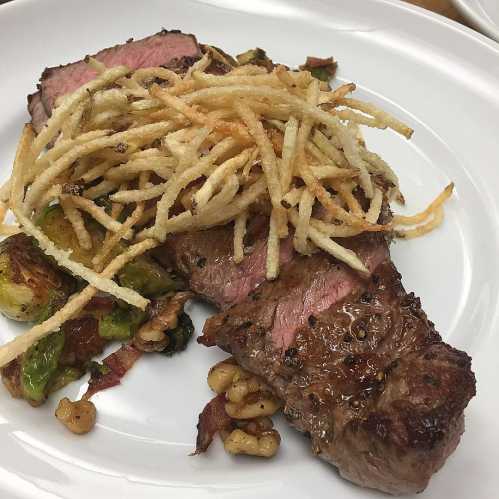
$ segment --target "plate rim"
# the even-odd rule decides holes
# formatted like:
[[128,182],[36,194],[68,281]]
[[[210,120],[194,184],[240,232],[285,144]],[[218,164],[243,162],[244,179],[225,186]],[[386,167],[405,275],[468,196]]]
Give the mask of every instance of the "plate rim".
[[[407,12],[405,15],[409,22],[413,14],[421,18],[425,18],[433,24],[438,24],[445,27],[444,29],[448,37],[460,37],[465,36],[470,44],[473,43],[476,47],[476,51],[490,51],[494,52],[494,56],[499,59],[499,45],[481,34],[455,21],[443,17],[419,7],[397,0],[369,0],[372,5],[381,4],[385,4],[393,8]],[[35,0],[16,0],[0,6],[0,22],[2,19],[2,14],[7,12],[9,8],[13,9],[33,4]],[[451,36],[451,32],[457,33]]]
[[470,5],[470,3],[466,0],[450,0],[456,8],[474,27],[493,39],[499,43],[499,26],[492,23],[481,15],[474,9]]

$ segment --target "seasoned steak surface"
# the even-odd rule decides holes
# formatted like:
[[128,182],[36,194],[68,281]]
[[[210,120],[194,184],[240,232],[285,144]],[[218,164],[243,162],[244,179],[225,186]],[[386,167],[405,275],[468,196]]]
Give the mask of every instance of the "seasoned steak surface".
[[[126,43],[102,50],[92,56],[109,67],[125,65],[132,70],[157,66],[171,65],[173,69],[180,72],[186,65],[190,65],[202,55],[195,36],[184,34],[179,31],[168,31],[164,30],[156,34],[137,41],[131,39]],[[95,77],[96,73],[81,59],[80,61],[69,64],[45,69],[40,80],[39,91],[28,97],[28,110],[31,114],[34,127],[37,133],[51,114],[53,108],[58,98],[77,89]]]
[[[264,282],[248,299],[209,319],[203,329],[208,344],[214,340],[218,346],[233,354],[242,367],[265,378],[285,404],[284,413],[294,427],[310,436],[314,453],[337,466],[342,476],[358,484],[395,494],[418,492],[425,488],[432,474],[439,469],[456,446],[463,430],[463,411],[476,389],[469,356],[444,344],[421,308],[419,298],[405,292],[398,273],[390,259],[386,244],[379,236],[360,236],[349,242],[361,255],[383,255],[373,269],[373,276],[366,281],[359,279],[353,272],[323,253],[307,257],[297,257],[285,267],[276,282]],[[288,301],[293,294],[296,298],[295,313],[290,320],[298,326],[284,335],[278,328],[280,319],[279,309],[285,302],[288,313],[293,313]],[[331,284],[317,294],[314,285],[320,275],[330,276],[332,272],[344,283],[325,277]],[[307,320],[303,320],[302,296],[318,298],[309,309]],[[328,306],[323,307],[325,289],[329,290]],[[336,292],[340,284],[350,290],[345,294]]]
[[[216,227],[207,231],[201,231],[170,236],[162,247],[154,251],[154,255],[165,267],[172,267],[187,278],[190,289],[220,308],[224,309],[245,299],[249,293],[265,280],[266,242],[267,225],[263,217],[255,217],[249,222],[245,239],[247,254],[242,263],[238,265],[233,262],[233,229],[232,225]],[[280,254],[281,262],[288,262],[293,256],[293,248],[290,240],[285,240],[281,243]]]

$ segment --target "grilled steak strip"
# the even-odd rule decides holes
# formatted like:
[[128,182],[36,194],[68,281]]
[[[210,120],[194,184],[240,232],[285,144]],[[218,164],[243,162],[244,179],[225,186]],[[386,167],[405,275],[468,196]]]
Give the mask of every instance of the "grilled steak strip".
[[242,367],[263,377],[285,404],[284,413],[294,427],[310,436],[314,453],[336,466],[344,477],[358,484],[394,494],[419,492],[425,488],[432,474],[439,469],[456,446],[463,431],[463,410],[476,391],[470,357],[444,343],[421,308],[419,299],[405,292],[399,274],[390,259],[386,244],[380,236],[362,235],[349,241],[365,260],[373,257],[373,277],[363,282],[349,269],[323,253],[307,257],[296,257],[284,268],[277,282],[264,282],[248,299],[209,319],[204,328],[205,337],[233,355]]
[[[149,67],[170,65],[181,73],[181,68],[188,67],[202,55],[195,36],[184,34],[179,31],[168,31],[164,30],[156,34],[134,42],[132,38],[126,43],[102,50],[92,56],[109,67],[125,65],[132,70]],[[28,110],[31,114],[34,127],[37,133],[51,114],[53,108],[58,98],[75,90],[95,77],[96,73],[81,59],[80,61],[69,64],[45,69],[40,80],[39,91],[28,97]]]
[[[231,224],[206,231],[179,234],[169,237],[164,245],[152,253],[164,266],[173,268],[186,278],[189,288],[197,294],[220,308],[224,309],[245,299],[247,295],[265,280],[266,244],[266,232],[269,226],[263,217],[253,217],[248,225],[245,241],[247,255],[241,264],[237,265],[232,261],[233,247],[233,228]],[[292,241],[288,239],[281,242],[280,254],[281,264],[290,261],[293,255]]]
[[49,117],[43,105],[41,98],[41,92],[37,90],[34,94],[28,95],[27,99],[28,101],[28,111],[31,116],[32,120],[32,124],[34,129],[36,133],[39,133],[42,129]]

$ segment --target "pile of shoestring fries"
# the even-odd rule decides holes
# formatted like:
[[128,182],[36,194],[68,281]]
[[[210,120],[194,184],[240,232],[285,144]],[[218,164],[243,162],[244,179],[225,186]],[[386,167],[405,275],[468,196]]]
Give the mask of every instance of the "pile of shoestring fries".
[[[344,84],[334,90],[307,71],[292,71],[280,65],[271,71],[256,65],[237,66],[224,76],[207,73],[211,60],[208,52],[182,76],[160,67],[130,71],[126,66],[107,68],[91,57],[87,62],[98,74],[92,81],[60,99],[45,127],[36,137],[30,124],[25,126],[17,150],[12,176],[0,191],[3,215],[9,207],[19,226],[1,224],[0,229],[6,235],[20,230],[36,239],[41,249],[73,274],[89,284],[52,317],[0,348],[0,367],[79,312],[97,291],[105,292],[144,310],[149,301],[133,290],[119,286],[112,278],[128,261],[161,244],[169,234],[192,231],[234,222],[234,262],[241,262],[244,256],[244,238],[248,219],[257,212],[268,217],[266,276],[274,280],[279,275],[279,248],[282,240],[291,236],[296,252],[307,255],[321,248],[363,275],[369,272],[356,254],[342,245],[340,239],[368,232],[384,231],[403,238],[421,235],[441,224],[444,202],[451,194],[453,186],[449,185],[424,212],[411,217],[395,216],[386,224],[378,223],[384,206],[394,199],[403,202],[396,174],[380,156],[368,150],[360,132],[360,125],[393,130],[409,139],[413,131],[395,118],[371,104],[349,97],[356,85]],[[86,225],[91,217],[107,230],[103,246],[95,249],[92,269],[72,260],[70,252],[56,246],[35,223],[40,212],[58,202],[74,229],[81,247],[89,249],[93,243]],[[130,246],[114,259],[116,246],[124,239]],[[400,230],[400,224],[414,227]]]

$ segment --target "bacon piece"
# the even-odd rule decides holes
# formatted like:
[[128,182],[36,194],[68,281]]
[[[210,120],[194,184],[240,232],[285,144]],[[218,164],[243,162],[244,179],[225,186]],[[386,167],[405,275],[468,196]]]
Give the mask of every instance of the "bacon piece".
[[222,393],[213,398],[205,407],[199,417],[199,421],[197,426],[198,432],[196,443],[196,450],[190,455],[197,455],[206,451],[211,443],[216,433],[221,431],[230,429],[232,425],[232,421],[225,410],[226,399],[225,398],[225,394]]
[[96,393],[100,391],[120,384],[121,379],[140,357],[142,353],[133,346],[126,344],[121,346],[118,350],[108,356],[103,360],[104,372],[98,368],[92,370],[89,386],[83,398],[88,399]]

